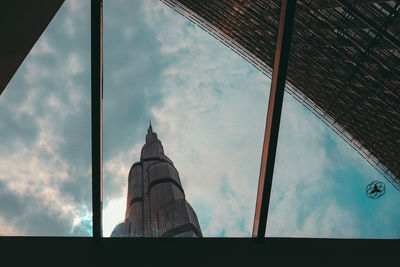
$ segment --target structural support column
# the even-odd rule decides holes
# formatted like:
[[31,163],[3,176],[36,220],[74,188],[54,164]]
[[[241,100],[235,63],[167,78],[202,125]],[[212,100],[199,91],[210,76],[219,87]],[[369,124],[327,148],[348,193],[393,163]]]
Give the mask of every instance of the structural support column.
[[91,0],[91,120],[92,142],[92,188],[93,236],[96,240],[102,238],[102,95],[103,91],[102,46],[102,0]]
[[283,100],[290,45],[291,36],[293,25],[295,4],[296,0],[282,0],[278,34],[272,79],[270,91],[266,125],[261,164],[257,197],[252,236],[259,238],[264,238],[266,229],[267,218],[269,206],[271,190],[277,145]]

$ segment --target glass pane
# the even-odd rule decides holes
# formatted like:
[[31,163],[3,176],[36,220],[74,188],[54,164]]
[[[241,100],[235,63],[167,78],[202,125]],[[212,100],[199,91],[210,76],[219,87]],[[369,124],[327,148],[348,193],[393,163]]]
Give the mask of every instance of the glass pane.
[[90,1],[72,0],[64,3],[32,49],[0,97],[0,235],[61,236],[91,236],[91,173],[90,108]]
[[[347,143],[306,108],[299,103],[290,94],[285,94],[283,110],[277,152],[266,236],[287,237],[320,237],[343,238],[398,238],[398,222],[400,218],[400,214],[394,206],[400,199],[400,193],[376,170]],[[371,199],[366,196],[366,186],[375,180],[384,182],[386,186],[386,193],[380,199]]]
[[[180,204],[176,200],[182,198],[177,175],[169,163],[158,164],[159,168],[146,166],[144,161],[134,166],[130,192],[128,197],[128,175],[134,163],[140,161],[141,154],[150,120],[154,131],[162,143],[165,155],[170,158],[179,174],[180,184],[188,202],[197,216],[202,235],[206,237],[228,237],[251,236],[263,137],[269,80],[259,71],[209,34],[158,0],[147,1],[104,1],[104,204],[104,236],[110,236],[115,229],[116,236],[140,236],[146,227],[152,232],[144,236],[159,236],[168,235],[164,223],[179,224],[174,214]],[[173,178],[176,183],[169,180],[171,189],[156,189],[158,185],[168,184],[168,179],[153,184],[154,176],[163,172],[164,168],[169,170],[166,176],[157,178]],[[171,211],[172,220],[166,220],[165,210]],[[170,197],[173,203],[158,207],[162,201],[167,202]],[[132,191],[140,187],[143,182],[143,193]],[[146,147],[142,156],[146,159],[149,155]],[[135,223],[140,218],[148,221],[141,224]],[[156,190],[160,199],[156,199],[152,195]],[[126,212],[128,206],[140,206]],[[172,189],[175,195],[171,197]],[[149,139],[155,137],[150,134]]]
[[[399,180],[392,180],[386,169],[396,170],[398,145],[393,117],[395,95],[396,85],[385,87],[385,79],[394,78],[396,56],[381,47],[366,53],[361,48],[369,44],[385,44],[385,40],[373,40],[377,34],[365,35],[363,22],[351,15],[349,10],[330,4],[324,4],[315,1],[300,5],[296,12],[294,31],[288,70],[288,81],[292,84],[286,88],[290,94],[285,94],[271,198],[271,205],[268,219],[267,236],[295,237],[366,238],[399,238],[399,228],[400,212],[396,205],[400,201]],[[354,7],[380,25],[386,15],[375,5],[370,4]],[[391,10],[390,5],[382,4],[383,9]],[[383,69],[391,69],[390,74]]]

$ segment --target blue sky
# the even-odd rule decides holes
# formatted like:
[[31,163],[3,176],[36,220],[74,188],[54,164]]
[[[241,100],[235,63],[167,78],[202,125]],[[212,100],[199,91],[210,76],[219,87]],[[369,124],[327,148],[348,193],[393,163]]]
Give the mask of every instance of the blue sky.
[[[267,106],[270,79],[218,41],[157,0],[147,1],[104,0],[104,235],[108,236],[115,225],[123,219],[125,210],[128,170],[139,158],[149,119],[162,142],[166,153],[173,161],[178,170],[187,199],[197,213],[204,236],[227,236],[238,237],[251,235]],[[90,235],[91,214],[90,93],[90,52],[89,1],[67,0],[34,47],[0,98],[0,229],[0,235]],[[309,111],[286,93],[284,102],[267,231],[268,236],[376,238],[399,238],[400,212],[397,208],[400,198],[400,193],[346,143]],[[374,180],[385,181],[387,193],[377,201],[365,197],[365,186]]]

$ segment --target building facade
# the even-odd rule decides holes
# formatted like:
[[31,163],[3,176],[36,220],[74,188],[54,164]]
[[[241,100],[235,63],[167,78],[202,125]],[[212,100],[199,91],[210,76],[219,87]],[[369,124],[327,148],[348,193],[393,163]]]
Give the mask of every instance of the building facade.
[[185,199],[185,195],[180,181],[179,174],[173,163],[164,153],[163,147],[155,132],[153,131],[150,123],[146,137],[146,142],[142,149],[141,154],[140,161],[133,164],[130,170],[128,178],[128,183],[127,204],[125,218],[124,222],[117,225],[112,232],[111,237],[202,237],[202,233],[198,221],[197,217],[193,209]]

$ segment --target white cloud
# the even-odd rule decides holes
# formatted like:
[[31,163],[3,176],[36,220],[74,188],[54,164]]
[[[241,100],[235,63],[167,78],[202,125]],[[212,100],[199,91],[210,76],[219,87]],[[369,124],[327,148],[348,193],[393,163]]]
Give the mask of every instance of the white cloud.
[[[162,104],[152,107],[151,111],[156,120],[153,125],[163,143],[166,154],[170,156],[178,169],[187,198],[203,221],[202,229],[205,236],[250,236],[253,219],[267,104],[268,79],[199,28],[191,26],[186,20],[168,8],[151,2],[145,2],[146,23],[157,30],[156,37],[161,44],[160,51],[164,56],[174,58],[173,62],[166,66],[161,77],[162,87]],[[269,235],[295,235],[300,236],[317,235],[328,236],[334,234],[340,236],[348,234],[357,235],[354,224],[349,225],[329,222],[337,215],[338,220],[350,220],[348,209],[338,214],[339,204],[322,204],[326,209],[312,210],[325,192],[330,192],[338,185],[327,175],[336,169],[343,162],[333,162],[325,145],[328,129],[314,116],[303,108],[289,96],[286,96],[275,173],[271,213],[270,219],[273,225],[268,231]],[[349,232],[342,230],[348,225]],[[315,223],[323,223],[316,227]]]
[[69,0],[65,2],[64,5],[66,5],[70,11],[71,12],[76,12],[83,8],[84,8],[85,4],[87,4],[88,1],[76,0]]
[[184,18],[180,17],[166,7],[162,9],[146,4],[149,25],[158,25],[157,20],[164,20],[156,37],[161,43],[160,52],[176,58],[163,72],[162,83],[163,100],[162,105],[153,107],[152,112],[156,120],[154,127],[163,143],[166,154],[172,158],[179,172],[188,201],[192,204],[200,218],[207,217],[202,229],[205,236],[217,236],[223,233],[227,236],[249,236],[251,231],[259,166],[267,99],[266,95],[268,79],[256,71],[239,57],[200,29],[189,26]]
[[36,102],[38,97],[39,97],[39,88],[32,88],[26,95],[24,103],[18,107],[17,106],[16,115],[16,119],[19,119],[21,115],[25,113],[31,116],[33,116],[34,113],[36,109],[35,102]]
[[69,56],[68,60],[67,67],[68,74],[69,73],[73,75],[83,72],[83,67],[80,59],[77,53],[73,53]]
[[[186,195],[198,215],[205,236],[250,236],[252,227],[267,106],[267,92],[269,88],[269,80],[238,56],[197,27],[193,27],[188,21],[158,1],[143,1],[145,22],[156,33],[154,37],[158,40],[165,68],[159,77],[161,84],[161,101],[149,107],[154,117],[153,126],[163,143],[166,153],[174,162],[179,172]],[[360,214],[363,210],[352,213],[357,197],[350,198],[346,206],[336,193],[344,186],[338,182],[340,177],[333,177],[332,173],[354,166],[363,178],[350,176],[348,180],[363,179],[362,184],[377,173],[345,143],[339,140],[314,116],[286,95],[279,141],[267,235],[278,236],[357,237],[362,235]],[[15,153],[0,154],[0,181],[5,181],[11,193],[19,195],[22,199],[30,194],[35,194],[43,209],[56,216],[60,215],[72,220],[71,233],[83,221],[87,221],[90,216],[86,203],[73,202],[73,192],[65,193],[59,184],[71,178],[72,173],[90,177],[90,166],[85,166],[80,169],[59,154],[58,148],[65,142],[67,136],[61,133],[60,126],[69,115],[84,116],[81,110],[91,102],[82,94],[89,86],[82,83],[77,84],[74,79],[87,69],[82,53],[71,49],[59,52],[54,44],[56,39],[42,38],[25,63],[21,75],[33,88],[16,111],[14,120],[28,113],[39,126],[38,138],[29,149],[20,144]],[[111,195],[104,195],[104,235],[109,235],[116,224],[125,218],[127,176],[132,163],[138,160],[142,141],[104,162],[104,182],[110,186]],[[58,16],[71,14],[60,19],[68,40],[76,40],[87,13],[77,11],[87,8],[89,1],[67,1]],[[39,56],[53,53],[63,58],[56,63],[59,68],[51,69],[39,61]],[[25,229],[6,226],[6,218],[0,217],[0,233],[5,229],[12,234],[24,233]],[[136,37],[137,28],[128,28],[122,31],[122,36],[127,40]],[[391,210],[386,206],[368,202],[371,215],[384,206],[383,214]],[[142,62],[133,62],[122,71],[128,73]],[[326,144],[328,138],[332,144],[338,157],[334,157]],[[44,81],[53,80],[57,88],[44,87]],[[369,226],[370,231],[384,224],[379,221]],[[40,113],[41,105],[45,106],[46,112]],[[144,88],[149,96],[151,88]],[[115,3],[124,6],[121,0]]]
[[19,145],[14,154],[4,154],[0,155],[0,171],[3,175],[0,180],[8,182],[9,189],[22,197],[33,192],[37,192],[37,196],[43,199],[45,203],[52,204],[59,207],[61,211],[71,211],[71,207],[67,203],[63,203],[65,199],[63,195],[57,190],[57,186],[63,181],[68,178],[68,170],[70,166],[60,158],[56,151],[56,147],[62,142],[62,137],[57,136],[52,132],[51,121],[47,118],[38,119],[40,127],[39,137],[31,148],[27,148],[23,145]]
[[[325,140],[325,129],[322,123],[313,115],[303,108],[288,95],[285,95],[275,167],[267,231],[267,236],[286,236],[299,235],[307,236],[312,233],[308,229],[314,230],[318,229],[321,223],[320,217],[330,210],[321,210],[310,212],[318,206],[318,199],[325,190],[333,185],[333,181],[325,174],[329,169],[335,167],[335,163],[331,161],[328,155],[324,144]],[[303,219],[307,222],[302,230]],[[313,216],[317,216],[318,220],[313,220]],[[310,226],[311,223],[318,224]]]
[[[48,121],[42,120],[40,123],[42,127],[39,138],[35,144],[29,149],[20,145],[14,154],[4,154],[0,155],[0,174],[1,172],[0,181],[6,182],[8,186],[8,192],[15,194],[20,198],[24,199],[33,197],[40,203],[40,207],[31,207],[38,212],[45,210],[53,216],[69,218],[80,216],[77,210],[77,207],[68,194],[64,194],[60,187],[63,181],[69,180],[69,170],[71,167],[56,154],[55,148],[61,140],[59,137],[54,136],[51,132],[51,127],[48,127]],[[12,235],[16,232],[25,231],[22,229],[7,229],[3,228],[0,234]],[[35,203],[24,203],[28,208]],[[48,214],[43,214],[43,216],[51,216]],[[0,217],[0,220],[7,220]],[[21,214],[22,218],[26,214]],[[44,159],[41,155],[45,155]]]
[[125,28],[123,32],[124,32],[124,36],[126,40],[130,40],[134,37],[138,30],[137,28],[132,26],[129,26]]
[[44,36],[39,39],[39,41],[35,45],[30,52],[31,55],[42,55],[55,53],[54,47],[51,46],[50,43],[49,39],[45,36]]
[[4,235],[11,236],[22,236],[26,234],[20,229],[16,229],[9,220],[3,219],[1,216],[0,218],[0,236]]
[[74,36],[76,31],[75,28],[75,24],[72,18],[67,18],[69,17],[65,18],[64,23],[63,22],[65,31],[70,37],[73,37]]
[[[90,1],[86,0],[69,0],[64,2],[57,14],[58,16],[62,16],[62,25],[66,34],[70,37],[76,38],[83,27],[88,25],[83,25],[83,23],[87,24],[90,20],[86,19],[90,17]],[[64,15],[64,13],[67,14],[68,15]]]
[[303,226],[294,233],[294,236],[299,237],[307,237],[330,238],[360,238],[360,232],[359,234],[358,224],[355,219],[353,215],[347,210],[341,208],[337,203],[333,202],[328,207],[324,207],[323,211],[319,208],[311,213],[305,220]]
[[[255,70],[240,58],[201,30],[187,25],[186,20],[178,15],[158,1],[144,1],[144,6],[147,26],[153,27],[155,37],[160,43],[159,52],[164,55],[163,61],[169,59],[160,77],[154,77],[161,80],[161,103],[149,107],[155,119],[153,126],[163,143],[166,154],[172,158],[179,172],[186,195],[199,217],[205,221],[202,225],[204,236],[216,236],[224,233],[228,236],[249,236],[254,208],[262,139],[265,118],[266,90],[269,82],[267,78]],[[134,160],[138,160],[142,141],[129,152],[136,157],[127,156],[123,153],[104,163],[105,175],[105,183],[111,179],[116,180],[120,187],[126,188],[129,169]],[[126,193],[124,189],[119,195],[115,195],[114,199],[126,199]],[[125,210],[125,202],[119,210]]]
[[[11,93],[2,95],[2,106],[12,115],[2,119],[5,126],[22,126],[18,128],[11,128],[7,133],[10,143],[2,143],[2,147],[11,148],[0,152],[0,181],[4,185],[3,198],[15,199],[15,204],[18,209],[12,211],[14,218],[6,218],[0,212],[0,222],[19,223],[8,229],[1,227],[0,234],[12,235],[16,232],[29,235],[35,234],[46,235],[45,227],[23,219],[53,220],[49,224],[52,228],[47,231],[52,235],[57,235],[57,231],[61,231],[59,235],[68,234],[74,218],[84,218],[91,203],[86,203],[82,195],[86,188],[77,188],[85,183],[84,178],[89,177],[90,159],[85,167],[86,162],[73,163],[69,154],[79,155],[83,154],[84,145],[75,150],[77,141],[72,138],[76,132],[80,133],[81,118],[90,117],[82,113],[86,106],[91,101],[84,97],[87,88],[84,80],[74,74],[90,73],[84,67],[85,51],[78,49],[80,44],[85,43],[89,44],[89,35],[76,38],[71,38],[65,34],[63,21],[67,18],[81,26],[73,30],[81,35],[82,29],[90,28],[81,23],[84,19],[90,22],[84,11],[89,11],[88,5],[90,1],[66,1],[25,60],[6,89]],[[86,136],[76,134],[84,141],[79,144],[85,143]],[[90,178],[86,183],[90,189]],[[23,202],[24,206],[18,206],[18,202]]]
[[33,84],[41,81],[47,79],[50,75],[49,69],[43,68],[38,64],[28,58],[23,66],[25,68],[24,75],[25,80],[31,85],[29,86],[33,86]]

